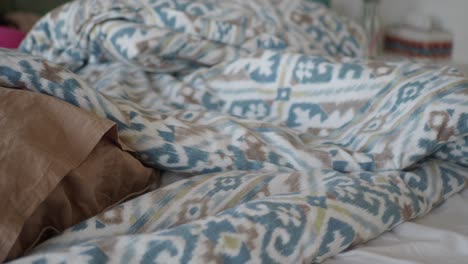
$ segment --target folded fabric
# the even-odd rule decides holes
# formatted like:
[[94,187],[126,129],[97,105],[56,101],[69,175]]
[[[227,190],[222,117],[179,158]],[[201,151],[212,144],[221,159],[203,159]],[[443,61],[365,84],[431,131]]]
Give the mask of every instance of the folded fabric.
[[359,54],[362,47],[348,25],[322,5],[290,0],[189,1],[153,0],[74,1],[44,17],[21,45],[23,51],[37,56],[0,51],[0,85],[51,95],[117,123],[121,140],[135,151],[135,156],[149,166],[187,174],[191,177],[137,198],[72,227],[37,247],[26,258],[17,259],[18,263],[200,263],[211,262],[234,263],[306,263],[319,262],[340,252],[375,237],[405,221],[422,216],[453,194],[464,188],[468,165],[468,80],[455,68],[409,62],[381,62],[345,57]]
[[0,127],[0,164],[0,208],[2,215],[0,219],[0,261],[17,257],[34,244],[81,221],[94,215],[134,194],[140,193],[153,183],[157,183],[158,173],[151,169],[146,168],[122,148],[118,141],[116,131],[113,123],[95,116],[55,98],[30,92],[4,88],[0,88]]
[[74,72],[89,63],[104,63],[116,60],[154,72],[173,73],[182,73],[247,56],[265,50],[296,52],[310,55],[329,54],[333,56],[364,56],[366,48],[365,33],[359,25],[342,17],[337,16],[322,5],[299,0],[289,1],[279,0],[271,1],[235,1],[225,0],[212,2],[203,0],[177,2],[172,0],[142,1],[119,0],[115,1],[73,1],[56,9],[48,14],[36,24],[21,45],[20,49],[40,56],[65,66]]

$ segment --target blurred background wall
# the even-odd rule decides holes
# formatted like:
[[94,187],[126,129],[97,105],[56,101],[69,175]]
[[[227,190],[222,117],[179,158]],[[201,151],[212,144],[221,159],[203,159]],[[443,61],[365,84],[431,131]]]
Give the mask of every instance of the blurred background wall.
[[[462,63],[468,63],[468,0],[381,0],[381,15],[384,25],[388,25],[400,22],[407,16],[419,12],[432,16],[446,29],[452,32],[455,38],[453,60]],[[356,19],[360,19],[362,8],[362,0],[332,0],[332,7],[339,13]]]
[[0,12],[5,12],[15,10],[34,12],[34,13],[43,14],[60,5],[63,3],[68,2],[67,0],[0,0]]

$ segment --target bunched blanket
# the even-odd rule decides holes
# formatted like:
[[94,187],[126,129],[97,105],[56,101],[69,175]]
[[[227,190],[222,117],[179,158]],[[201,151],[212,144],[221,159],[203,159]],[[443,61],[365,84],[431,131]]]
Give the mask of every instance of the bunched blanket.
[[374,238],[404,221],[422,216],[453,194],[464,188],[468,170],[468,81],[456,68],[420,64],[408,61],[394,62],[365,60],[365,39],[359,26],[338,16],[320,4],[297,0],[139,0],[84,0],[73,2],[53,11],[39,21],[22,45],[21,52],[0,51],[0,85],[51,95],[116,123],[122,140],[146,166],[186,174],[187,178],[136,198],[81,223],[39,246],[17,263],[301,263],[319,262],[350,247]]

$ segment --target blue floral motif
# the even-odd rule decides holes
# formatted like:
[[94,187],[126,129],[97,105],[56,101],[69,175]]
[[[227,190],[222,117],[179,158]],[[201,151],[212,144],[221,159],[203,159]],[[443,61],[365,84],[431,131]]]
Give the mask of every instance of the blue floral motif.
[[231,107],[229,112],[233,115],[241,117],[246,117],[252,119],[256,119],[260,120],[270,115],[271,106],[264,101],[260,100],[245,100],[243,101],[237,101],[231,104]]
[[[328,223],[328,228],[323,241],[320,247],[319,256],[327,254],[331,251],[329,246],[334,243],[339,243],[334,247],[343,247],[353,240],[355,235],[355,232],[351,226],[340,220],[335,218],[331,218]],[[336,236],[341,236],[339,237]]]
[[424,88],[426,83],[417,81],[415,82],[410,82],[401,87],[398,91],[398,96],[396,101],[391,111],[395,111],[401,104],[411,101],[415,99],[419,96],[420,91]]
[[75,1],[43,17],[22,43],[21,51],[31,54],[0,50],[0,86],[49,95],[116,123],[120,139],[145,166],[178,174],[181,180],[135,198],[105,212],[114,216],[114,224],[107,224],[98,216],[79,223],[18,261],[71,262],[77,258],[96,262],[150,263],[162,260],[177,262],[292,263],[319,262],[366,239],[374,238],[405,220],[423,215],[451,195],[463,189],[468,165],[468,121],[466,88],[468,81],[458,73],[443,66],[425,66],[408,61],[385,63],[390,70],[382,74],[373,63],[361,58],[365,52],[364,31],[355,23],[342,19],[322,5],[299,0],[258,1],[252,0],[187,1],[182,0],[98,1]]
[[215,187],[215,189],[213,189],[213,192],[226,191],[233,190],[237,188],[242,182],[242,180],[237,176],[229,176],[227,177],[223,177],[216,179],[216,182],[214,183]]
[[333,66],[326,60],[322,57],[313,57],[311,58],[303,56],[298,61],[295,67],[294,72],[294,76],[296,80],[300,83],[327,83],[331,81],[333,72]]
[[250,65],[249,68],[250,75],[251,79],[257,81],[255,82],[264,83],[268,83],[273,82],[276,80],[279,66],[280,65],[281,55],[280,53],[272,53],[272,54],[267,60],[262,62],[261,61],[259,65]]
[[[328,117],[327,112],[323,111],[320,105],[307,103],[298,103],[300,104],[295,104],[290,107],[290,111],[286,123],[288,127],[298,127],[307,124],[309,120],[307,119],[312,119],[313,117],[318,115],[320,117],[320,121],[325,121]],[[300,115],[300,113],[305,114],[305,116]],[[307,125],[311,125],[310,123]]]

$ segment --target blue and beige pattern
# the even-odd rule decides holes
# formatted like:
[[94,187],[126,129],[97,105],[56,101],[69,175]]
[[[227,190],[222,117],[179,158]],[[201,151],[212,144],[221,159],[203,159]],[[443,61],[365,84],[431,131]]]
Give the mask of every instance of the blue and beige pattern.
[[453,67],[431,66],[407,62],[377,62],[364,59],[362,31],[358,26],[337,16],[322,5],[300,0],[245,0],[241,1],[205,0],[111,0],[99,1],[83,0],[73,2],[49,14],[40,21],[22,44],[23,53],[0,51],[0,85],[43,93],[59,98],[117,123],[121,140],[135,152],[135,156],[148,166],[188,175],[187,178],[136,198],[81,223],[39,246],[17,263],[288,263],[319,262],[350,247],[374,238],[404,221],[422,216],[453,194],[464,188],[468,170],[468,80]]

